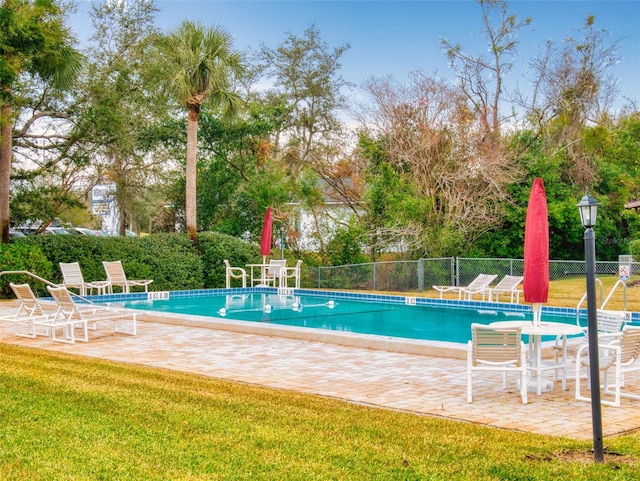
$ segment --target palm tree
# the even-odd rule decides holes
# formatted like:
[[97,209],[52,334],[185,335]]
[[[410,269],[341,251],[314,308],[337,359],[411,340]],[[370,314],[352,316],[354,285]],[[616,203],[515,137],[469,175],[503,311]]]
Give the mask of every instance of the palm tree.
[[226,116],[232,116],[240,105],[240,97],[231,91],[232,75],[240,76],[244,69],[244,59],[242,53],[232,50],[232,37],[220,27],[209,28],[190,21],[184,21],[175,31],[157,37],[154,44],[158,49],[165,74],[158,78],[166,86],[173,97],[187,107],[187,133],[185,207],[185,216],[187,231],[197,246],[196,186],[197,133],[200,111],[203,103],[207,102],[214,107],[222,108]]
[[[0,231],[2,243],[9,243],[9,224],[10,218],[9,197],[13,143],[13,120],[18,116],[14,111],[15,98],[14,93],[19,86],[22,78],[26,74],[37,77],[50,87],[62,89],[68,87],[74,81],[82,66],[83,56],[72,47],[75,41],[62,20],[64,14],[57,2],[35,2],[28,0],[4,0],[0,5],[0,57],[2,61],[0,65]],[[40,112],[39,116],[56,114],[51,112]]]

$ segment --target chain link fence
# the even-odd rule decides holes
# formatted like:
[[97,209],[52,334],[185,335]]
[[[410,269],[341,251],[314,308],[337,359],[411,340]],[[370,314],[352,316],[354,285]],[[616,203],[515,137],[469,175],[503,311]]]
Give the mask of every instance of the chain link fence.
[[[307,280],[309,286],[324,289],[368,290],[398,292],[420,292],[431,289],[433,285],[467,285],[480,274],[497,274],[499,279],[506,275],[523,276],[524,259],[483,258],[449,258],[421,259],[417,261],[403,261],[381,262],[339,266],[327,266],[309,270]],[[620,256],[620,261],[596,261],[596,272],[601,297],[611,290],[621,278],[623,272],[629,274],[628,285],[640,284],[640,263],[632,261],[631,256]],[[550,281],[575,278],[584,278],[586,274],[586,261],[550,260]]]
[[437,259],[421,259],[417,261],[398,261],[367,263],[341,266],[324,266],[309,271],[309,281],[311,286],[323,289],[368,290],[405,292],[416,291],[423,291],[426,286],[445,284],[449,285],[455,283],[456,277],[456,258],[439,258]]

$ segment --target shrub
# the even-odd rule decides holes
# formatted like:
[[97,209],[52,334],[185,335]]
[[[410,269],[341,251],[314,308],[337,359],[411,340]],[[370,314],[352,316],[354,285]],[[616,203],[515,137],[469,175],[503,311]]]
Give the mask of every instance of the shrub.
[[203,269],[187,234],[157,234],[139,238],[54,235],[32,236],[18,239],[16,244],[38,246],[53,265],[49,280],[55,283],[62,283],[62,278],[59,266],[60,262],[79,262],[85,281],[105,280],[106,275],[101,261],[110,261],[121,260],[127,277],[131,279],[155,279],[149,288],[154,290],[199,289],[203,287]]
[[[42,259],[49,262],[46,270],[41,269],[36,273],[56,284],[63,282],[58,263],[79,262],[84,280],[88,282],[104,280],[106,276],[102,262],[121,260],[127,277],[131,279],[154,279],[149,290],[177,290],[225,287],[225,271],[223,260],[228,259],[231,265],[243,267],[247,264],[262,262],[258,245],[232,236],[215,232],[201,232],[199,236],[200,257],[196,255],[192,242],[187,234],[173,233],[154,234],[143,237],[109,237],[54,235],[29,236],[15,240],[13,246],[24,251],[32,251],[40,253]],[[312,285],[311,278],[303,273],[311,274],[313,266],[321,264],[318,255],[311,253],[304,256],[302,286]],[[288,258],[287,264],[293,267],[298,259]],[[9,270],[18,270],[18,267],[4,267]]]
[[356,228],[350,225],[346,228],[340,228],[336,230],[334,238],[327,243],[326,251],[329,258],[330,263],[335,266],[340,265],[358,264],[368,262],[368,257],[362,253],[362,247],[359,240],[361,232]]
[[[52,264],[37,245],[30,245],[19,243],[11,243],[9,244],[0,244],[0,271],[28,271],[45,279],[50,279],[52,270]],[[0,298],[12,298],[13,295],[9,285],[10,282],[19,283],[29,283],[36,292],[43,294],[47,292],[44,284],[36,281],[31,277],[23,275],[4,275],[0,277]]]
[[247,264],[261,262],[258,244],[249,243],[232,236],[215,232],[203,232],[199,234],[199,244],[201,260],[204,270],[204,284],[206,288],[221,288],[225,287],[225,268],[223,262],[226,258],[232,266],[243,267]]
[[187,234],[156,234],[138,238],[125,238],[132,244],[135,249],[134,255],[122,261],[128,277],[143,279],[154,279],[153,290],[170,290],[201,289],[205,286],[203,273],[205,270],[200,258],[196,254],[191,240]]
[[101,260],[107,260],[108,253],[118,244],[117,240],[106,238],[91,236],[49,235],[39,235],[16,239],[15,243],[37,246],[53,265],[50,281],[61,284],[62,280],[59,263],[79,262],[84,280],[88,282],[105,279],[105,273]]
[[630,253],[633,257],[635,262],[640,262],[640,239],[632,241],[629,244]]

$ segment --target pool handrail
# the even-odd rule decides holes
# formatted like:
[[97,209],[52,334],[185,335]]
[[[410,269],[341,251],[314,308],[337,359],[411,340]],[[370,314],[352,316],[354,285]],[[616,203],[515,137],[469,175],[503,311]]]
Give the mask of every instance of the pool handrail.
[[[17,271],[1,271],[0,276],[7,275],[26,275],[31,277],[49,286],[56,288],[60,287],[60,286],[29,271],[23,270]],[[71,295],[80,299],[85,302],[90,304],[94,304],[94,302],[80,295],[70,292]]]

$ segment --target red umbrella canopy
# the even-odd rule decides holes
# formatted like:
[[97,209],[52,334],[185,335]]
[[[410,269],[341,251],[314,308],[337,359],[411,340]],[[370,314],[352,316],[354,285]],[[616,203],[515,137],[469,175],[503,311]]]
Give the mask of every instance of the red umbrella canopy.
[[524,245],[524,273],[523,288],[525,302],[538,303],[546,303],[548,298],[549,280],[549,238],[548,215],[546,195],[542,179],[535,178],[530,194],[526,215]]
[[272,240],[272,219],[271,208],[269,207],[266,212],[263,225],[261,241],[260,248],[260,252],[263,257],[267,257],[270,253]]

